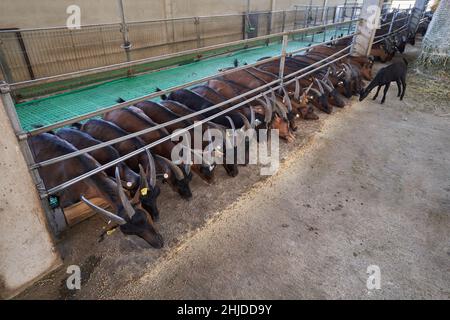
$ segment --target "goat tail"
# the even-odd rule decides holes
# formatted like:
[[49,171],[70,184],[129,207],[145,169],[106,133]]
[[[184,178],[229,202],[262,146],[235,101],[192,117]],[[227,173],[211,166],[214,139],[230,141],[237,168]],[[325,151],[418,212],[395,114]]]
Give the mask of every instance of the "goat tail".
[[[162,96],[161,94],[161,99],[163,100],[167,100],[168,99],[167,95],[163,94]],[[162,91],[158,86],[155,91],[158,92]]]
[[406,66],[408,66],[408,61],[404,58],[402,58]]

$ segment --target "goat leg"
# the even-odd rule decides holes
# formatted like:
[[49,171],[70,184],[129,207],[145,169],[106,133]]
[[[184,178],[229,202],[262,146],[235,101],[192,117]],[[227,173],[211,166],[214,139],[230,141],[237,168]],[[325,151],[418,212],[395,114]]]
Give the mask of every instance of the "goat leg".
[[386,95],[389,89],[390,85],[390,83],[387,83],[385,86],[382,101],[381,99],[381,103],[382,105],[385,101]]

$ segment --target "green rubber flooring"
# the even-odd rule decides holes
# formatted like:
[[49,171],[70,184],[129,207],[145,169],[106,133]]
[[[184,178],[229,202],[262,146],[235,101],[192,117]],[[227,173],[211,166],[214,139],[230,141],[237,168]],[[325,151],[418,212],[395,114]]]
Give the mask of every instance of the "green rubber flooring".
[[[165,89],[216,74],[219,69],[232,66],[235,59],[239,60],[239,65],[254,63],[261,57],[279,55],[281,48],[281,43],[274,43],[270,45],[241,50],[224,56],[211,58],[180,66],[127,78],[123,78],[105,83],[85,88],[17,104],[16,109],[23,129],[27,131],[31,130],[37,125],[49,125],[114,105],[118,97],[128,100],[150,94],[157,88]],[[306,38],[301,41],[289,41],[287,52],[304,47],[311,43],[311,38]],[[323,33],[315,36],[314,42],[323,42]],[[335,35],[335,31],[331,31],[326,33],[328,39]]]

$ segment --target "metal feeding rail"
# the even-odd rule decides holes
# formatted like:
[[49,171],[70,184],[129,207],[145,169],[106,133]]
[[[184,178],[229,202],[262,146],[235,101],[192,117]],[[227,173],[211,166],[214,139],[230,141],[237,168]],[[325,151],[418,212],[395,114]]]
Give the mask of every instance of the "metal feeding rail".
[[[58,123],[33,130],[19,133],[19,139],[23,140],[30,136],[33,136],[44,132],[62,127],[70,124],[88,119],[106,113],[106,112],[133,105],[139,102],[155,98],[168,93],[172,91],[188,87],[217,77],[217,75],[213,75],[181,85],[147,95],[122,103],[77,117],[72,118]],[[291,36],[295,34],[299,34],[329,29],[329,28],[358,22],[361,19],[354,19],[349,21],[308,28],[303,28],[298,30],[279,33],[268,36],[264,36],[235,42],[214,46],[212,48],[230,46],[268,39],[271,38],[277,38],[285,36]],[[11,86],[12,90],[41,83],[46,83],[51,80],[51,82],[59,80],[64,80],[68,76],[73,77],[75,73],[50,77],[51,79],[47,78],[13,84]],[[244,69],[271,61],[268,59],[265,61],[261,61],[250,65],[239,67],[238,68],[220,73],[223,75],[230,73],[234,70],[235,71]],[[93,72],[90,70],[86,70],[75,74],[79,75],[86,72]],[[202,51],[206,51],[211,50],[212,47],[207,47],[202,49]],[[128,62],[120,65],[121,67],[125,67],[129,66]],[[331,40],[318,44],[321,45],[332,42]],[[299,51],[307,50],[311,47],[305,47]],[[110,67],[113,68],[117,68],[117,64]],[[160,59],[167,57],[163,55]],[[138,60],[142,63],[145,59],[143,60]],[[136,62],[131,62],[131,64],[138,63]],[[186,54],[185,50],[182,54]],[[177,53],[176,55],[180,55],[181,53]]]
[[[31,163],[30,170],[34,171],[41,167],[53,164],[129,139],[163,128],[167,126],[196,116],[221,107],[228,104],[233,103],[242,98],[246,100],[218,113],[182,130],[179,134],[186,132],[202,124],[242,106],[243,105],[285,85],[293,82],[297,78],[302,78],[343,58],[349,55],[349,53],[330,61],[335,56],[349,50],[350,46],[333,55],[311,65],[303,69],[255,89],[208,108],[180,118],[116,139],[109,141],[62,156],[38,163]],[[229,74],[235,71],[247,69],[294,54],[317,46],[331,43],[333,40],[329,40],[315,45],[290,52],[286,52],[287,40],[283,44],[284,49],[280,55],[248,65],[229,70],[224,71],[218,74],[148,95],[122,103],[117,104],[108,108],[94,112],[46,127],[19,134],[19,139],[23,141],[29,137],[76,122],[94,117],[109,111],[118,109],[133,105],[139,102],[151,99],[168,93],[175,90],[184,88],[207,81],[221,75]],[[67,188],[72,185],[119,163],[161,143],[172,138],[168,136],[147,145],[142,148],[99,167],[80,176],[65,182],[48,190],[39,190],[41,198],[45,198]],[[321,26],[280,33],[270,37],[278,37],[282,36],[286,39],[295,34],[324,30],[331,27],[348,24],[352,24],[360,20],[355,18],[354,20]],[[352,33],[342,38],[348,38],[353,37],[356,33]],[[293,79],[291,78],[308,70],[309,71]],[[256,95],[250,98],[245,97],[256,93]],[[260,91],[267,89],[264,93]]]
[[[281,79],[275,80],[262,86],[247,92],[241,95],[205,109],[191,114],[187,116],[179,118],[179,121],[170,121],[171,123],[178,122],[214,109],[215,109],[228,103],[232,100],[243,98],[248,95],[260,92],[260,93],[237,104],[225,110],[219,112],[200,121],[197,121],[192,125],[178,131],[177,130],[177,135],[181,135],[194,128],[240,107],[252,101],[262,97],[266,94],[270,94],[274,90],[281,88],[288,84],[292,83],[297,80],[307,76],[317,71],[350,55],[350,53],[347,53],[316,68],[290,80],[283,83],[281,83]],[[115,160],[94,169],[68,181],[52,188],[40,196],[44,198],[49,196],[65,189],[72,185],[115,165],[151,148],[171,139],[171,135],[168,135],[128,154],[120,157]],[[138,136],[150,131],[156,130],[156,125],[155,127],[148,128],[154,130],[144,130],[131,134],[134,136]],[[128,135],[115,140],[123,141],[132,138]],[[297,74],[311,68],[312,65],[295,72]],[[65,161],[68,157],[62,156],[56,162]],[[339,54],[350,49],[351,45],[338,52]],[[329,60],[330,56],[314,64],[317,64]],[[164,127],[170,124],[169,122],[161,124],[157,127]],[[84,149],[78,151],[83,154],[89,152]],[[269,90],[262,92],[259,91],[267,88],[271,88]],[[287,76],[285,77],[293,77],[294,73]],[[100,149],[97,144],[94,149]],[[66,155],[72,157],[74,153]],[[43,166],[40,162],[38,165]],[[50,163],[44,164],[49,166]]]

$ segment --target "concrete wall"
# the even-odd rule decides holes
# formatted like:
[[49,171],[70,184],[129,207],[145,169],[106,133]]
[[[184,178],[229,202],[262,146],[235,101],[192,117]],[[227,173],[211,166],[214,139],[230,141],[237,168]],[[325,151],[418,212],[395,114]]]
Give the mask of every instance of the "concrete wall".
[[[26,28],[60,26],[64,26],[67,18],[66,9],[69,5],[77,4],[81,9],[81,21],[82,25],[89,24],[119,22],[117,0],[41,0],[37,1],[21,0],[0,0],[0,28]],[[126,17],[129,21],[159,19],[163,18],[210,15],[229,13],[240,13],[247,10],[247,0],[127,0],[123,0]],[[294,5],[308,5],[310,0],[250,0],[250,10],[279,10],[292,9]],[[328,5],[333,6],[337,4],[343,4],[346,0],[328,0]],[[323,5],[324,0],[312,0],[313,5]]]
[[18,144],[11,125],[5,111],[1,99],[0,102],[0,150],[1,154],[0,163],[0,277],[0,298],[8,298],[16,294],[28,284],[60,265],[60,261],[46,227],[46,217],[41,207],[37,192]]

